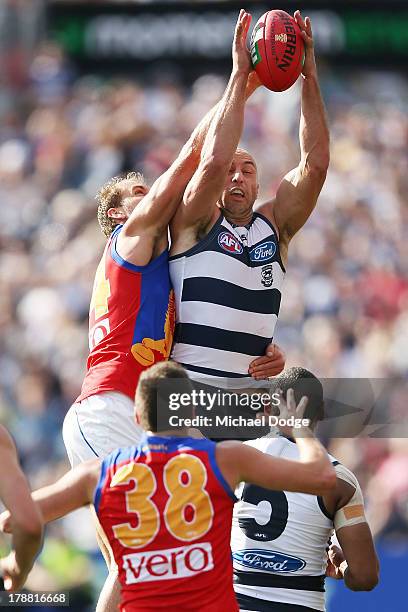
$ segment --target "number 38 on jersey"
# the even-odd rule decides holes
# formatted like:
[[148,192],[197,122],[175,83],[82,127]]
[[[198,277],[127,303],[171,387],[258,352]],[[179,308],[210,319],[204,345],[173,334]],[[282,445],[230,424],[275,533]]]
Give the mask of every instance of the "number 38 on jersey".
[[212,526],[214,511],[210,497],[205,488],[207,481],[207,474],[205,466],[199,458],[192,455],[182,454],[172,458],[165,464],[163,472],[163,483],[168,496],[163,509],[159,509],[152,499],[158,487],[157,478],[151,467],[142,463],[133,463],[125,465],[117,471],[110,484],[110,488],[132,484],[134,485],[126,491],[126,505],[128,512],[132,517],[130,521],[112,526],[114,535],[124,547],[138,549],[146,546],[151,543],[159,532],[163,519],[167,531],[174,537],[183,542],[195,541],[205,535]]

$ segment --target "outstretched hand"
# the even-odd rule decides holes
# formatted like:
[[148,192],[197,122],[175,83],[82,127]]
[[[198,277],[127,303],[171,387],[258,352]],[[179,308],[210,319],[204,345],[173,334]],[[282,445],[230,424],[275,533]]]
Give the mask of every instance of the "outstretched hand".
[[303,18],[299,10],[294,12],[294,17],[300,29],[305,47],[305,61],[302,70],[302,74],[306,77],[311,76],[316,74],[316,67],[314,51],[314,43],[310,17]]
[[252,16],[241,8],[235,29],[232,49],[233,71],[242,72],[249,74],[252,68],[250,53],[247,44],[247,38],[248,32],[252,18]]
[[282,392],[278,389],[278,393],[280,397],[279,408],[279,417],[287,420],[292,417],[294,417],[297,419],[304,419],[304,414],[307,406],[308,400],[307,396],[303,396],[297,405],[296,402],[294,391],[291,387],[286,394],[286,398],[284,397]]

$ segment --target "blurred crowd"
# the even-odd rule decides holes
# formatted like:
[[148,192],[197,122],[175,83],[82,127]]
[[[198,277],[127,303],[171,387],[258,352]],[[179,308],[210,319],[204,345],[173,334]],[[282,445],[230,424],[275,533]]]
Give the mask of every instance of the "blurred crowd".
[[[15,86],[0,89],[0,245],[0,421],[9,427],[17,443],[24,468],[35,488],[50,481],[68,467],[60,431],[65,412],[79,392],[85,368],[88,341],[87,318],[94,273],[106,241],[96,222],[95,192],[109,178],[131,168],[142,171],[150,182],[166,169],[199,120],[221,95],[227,79],[207,74],[188,87],[165,78],[150,83],[92,76],[78,77],[56,45],[43,44]],[[302,365],[321,377],[408,377],[408,146],[407,77],[391,72],[352,72],[352,77],[322,65],[321,84],[328,111],[332,143],[330,170],[315,213],[292,243],[276,340],[287,352],[287,366]],[[356,472],[363,485],[375,534],[385,536],[408,532],[408,440],[385,439],[332,441],[330,450]],[[254,155],[260,171],[260,201],[273,195],[282,177],[298,163],[299,86],[279,95],[260,89],[248,103],[242,144]],[[69,519],[54,525],[36,581],[47,566],[57,586],[68,576],[76,583],[97,580],[92,559],[94,540]],[[56,550],[65,541],[63,561]],[[400,399],[402,419],[407,405]],[[64,563],[71,572],[56,567]],[[80,560],[72,565],[72,555]]]

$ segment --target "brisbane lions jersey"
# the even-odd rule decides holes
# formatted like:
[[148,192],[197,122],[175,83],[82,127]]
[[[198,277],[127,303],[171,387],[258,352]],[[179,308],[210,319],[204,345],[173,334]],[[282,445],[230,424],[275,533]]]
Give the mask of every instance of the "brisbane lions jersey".
[[144,369],[169,357],[173,338],[175,319],[174,296],[170,281],[167,250],[147,265],[139,266],[129,263],[120,256],[116,249],[117,237],[123,226],[119,225],[113,232],[107,244],[96,273],[90,307],[89,322],[89,346],[90,352],[87,362],[87,371],[78,402],[89,396],[108,391],[116,391],[124,393],[133,400],[139,376]]
[[109,540],[118,567],[122,593],[121,612],[151,612],[164,609],[185,612],[204,610],[208,612],[229,612],[238,611],[232,584],[232,565],[229,537],[235,496],[220,472],[215,456],[215,443],[205,439],[151,436],[145,436],[138,446],[117,450],[103,460],[100,478],[95,493],[94,504],[100,523]]

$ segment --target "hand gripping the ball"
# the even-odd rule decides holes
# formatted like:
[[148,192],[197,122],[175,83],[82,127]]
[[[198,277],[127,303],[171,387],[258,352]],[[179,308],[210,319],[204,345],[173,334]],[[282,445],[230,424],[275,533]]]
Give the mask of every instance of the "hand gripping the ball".
[[252,68],[250,54],[247,45],[247,38],[248,32],[252,18],[252,16],[241,8],[235,29],[232,49],[233,71],[238,72],[242,72],[248,75]]

